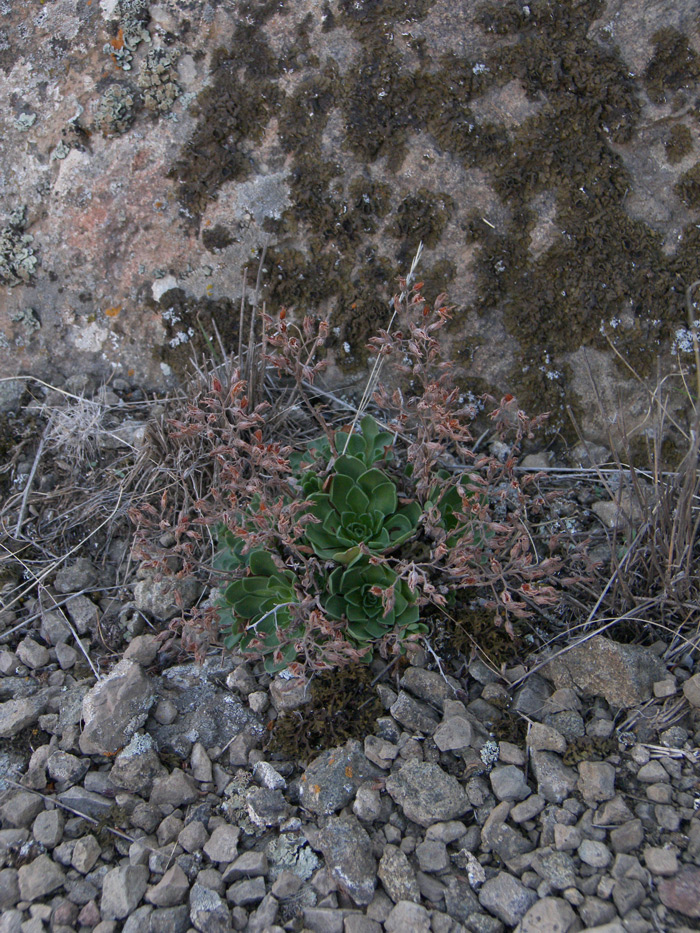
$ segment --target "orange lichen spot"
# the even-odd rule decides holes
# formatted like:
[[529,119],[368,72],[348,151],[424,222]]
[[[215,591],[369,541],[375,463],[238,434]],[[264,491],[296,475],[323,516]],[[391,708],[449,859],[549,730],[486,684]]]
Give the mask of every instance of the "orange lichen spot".
[[330,766],[330,765],[334,764],[335,760],[335,756],[331,756],[328,761],[328,765]]
[[116,306],[108,308],[104,312],[106,316],[110,318],[114,318],[118,317],[121,311],[121,306]]
[[117,51],[121,50],[124,46],[124,40],[123,31],[121,27],[118,30],[117,36],[109,41],[111,46]]
[[313,793],[317,795],[321,793],[321,789],[320,785],[316,784],[314,784],[313,786],[312,784],[312,789]]
[[129,368],[127,371],[127,375],[132,378],[135,374],[135,370],[133,368]]
[[345,768],[345,775],[348,779],[353,777],[353,770],[351,766],[347,765]]

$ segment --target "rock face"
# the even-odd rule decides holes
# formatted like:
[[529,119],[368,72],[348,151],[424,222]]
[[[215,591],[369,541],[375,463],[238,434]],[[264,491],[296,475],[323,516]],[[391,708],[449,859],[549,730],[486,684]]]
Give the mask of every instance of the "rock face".
[[332,314],[331,346],[339,379],[365,373],[367,335],[387,318],[387,300],[421,239],[426,249],[421,269],[429,299],[448,286],[460,312],[454,331],[454,356],[469,346],[469,380],[474,388],[515,389],[528,408],[563,410],[562,397],[575,404],[588,432],[606,439],[594,392],[614,408],[620,393],[629,428],[646,413],[643,395],[615,369],[601,329],[638,368],[651,372],[640,345],[690,352],[684,289],[700,277],[697,127],[693,115],[700,71],[696,0],[614,0],[610,3],[515,4],[481,0],[280,4],[249,0],[243,16],[236,5],[184,0],[74,4],[63,0],[44,6],[28,21],[21,6],[7,4],[0,27],[0,101],[8,117],[0,146],[0,350],[3,372],[68,377],[77,372],[99,380],[114,371],[143,385],[163,386],[215,328],[234,347],[242,269],[270,238],[264,277],[268,311],[283,305]]
[[85,754],[113,754],[127,745],[134,733],[145,723],[151,706],[156,698],[153,686],[137,662],[126,659],[119,662],[106,678],[96,685],[84,698],[82,709],[84,726],[80,739],[80,749]]

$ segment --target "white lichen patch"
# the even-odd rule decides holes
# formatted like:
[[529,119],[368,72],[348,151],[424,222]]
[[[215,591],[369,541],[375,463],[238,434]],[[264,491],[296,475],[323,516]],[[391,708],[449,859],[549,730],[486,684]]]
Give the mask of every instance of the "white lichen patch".
[[69,338],[76,349],[95,353],[101,350],[104,343],[109,337],[109,330],[101,326],[95,321],[83,327],[73,327]]

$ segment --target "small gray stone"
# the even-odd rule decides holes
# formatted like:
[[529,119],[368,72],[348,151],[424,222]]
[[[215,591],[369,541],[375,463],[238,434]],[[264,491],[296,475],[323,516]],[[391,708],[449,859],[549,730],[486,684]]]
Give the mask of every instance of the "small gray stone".
[[114,805],[114,801],[102,795],[86,790],[81,786],[74,786],[58,794],[58,799],[60,803],[79,813],[98,820],[105,818],[110,814]]
[[388,769],[399,753],[399,749],[397,745],[383,738],[372,735],[365,738],[364,745],[364,752],[369,761],[383,769]]
[[253,767],[253,776],[262,786],[272,790],[281,790],[287,787],[287,783],[283,776],[269,763],[264,761],[258,761]]
[[670,778],[668,773],[659,760],[652,760],[640,767],[636,777],[640,782],[650,784],[668,782]]
[[451,820],[462,815],[471,809],[468,799],[462,787],[454,777],[445,773],[438,765],[413,759],[406,762],[399,771],[390,775],[386,782],[386,789],[396,803],[400,805],[408,818],[425,827],[439,821]]
[[425,703],[415,699],[409,694],[401,690],[396,700],[390,708],[391,715],[406,729],[411,732],[432,735],[438,727],[439,719],[436,713]]
[[505,872],[499,872],[495,877],[488,880],[482,885],[479,894],[479,904],[507,925],[515,926],[533,905],[537,900],[537,893],[526,887],[516,878]]
[[691,706],[695,708],[700,708],[700,672],[690,677],[683,685],[683,692],[685,697]]
[[576,786],[577,778],[576,772],[562,763],[559,757],[555,753],[544,751],[533,751],[531,757],[533,772],[538,783],[538,794],[550,803],[561,803],[570,795]]
[[33,639],[28,636],[17,646],[16,653],[21,662],[33,670],[39,669],[47,665],[50,660],[50,655],[48,650]]
[[514,822],[519,823],[534,819],[546,806],[546,802],[544,798],[538,794],[531,794],[530,796],[514,806],[511,810],[509,816]]
[[143,933],[143,931],[149,930],[150,918],[153,911],[152,907],[148,905],[144,905],[131,913],[122,926],[122,933]]
[[669,848],[655,847],[647,846],[644,851],[644,855],[645,863],[652,875],[661,876],[670,876],[675,875],[678,870],[678,859],[675,851]]
[[149,734],[139,734],[133,736],[129,742],[117,755],[110,773],[110,778],[115,787],[125,789],[144,796],[150,795],[156,778],[165,774],[165,769],[159,758],[154,741]]
[[381,773],[366,757],[359,742],[355,740],[350,740],[343,746],[328,750],[315,759],[309,764],[301,778],[301,804],[313,813],[320,815],[326,815],[340,810],[352,800],[358,788],[364,781],[377,778]]
[[489,776],[493,792],[498,800],[523,800],[530,795],[531,791],[526,782],[522,770],[511,764],[493,769]]
[[146,891],[148,882],[149,870],[145,865],[124,865],[112,869],[106,873],[102,884],[101,913],[102,918],[108,920],[115,920],[124,919],[134,912]]
[[582,841],[578,849],[578,855],[584,863],[592,867],[602,869],[608,866],[612,860],[612,856],[609,850],[605,844],[599,841],[586,839]]
[[190,914],[190,919],[194,927],[202,933],[232,933],[231,916],[229,909],[217,892],[205,887],[199,883],[195,883],[192,887],[189,900]]
[[47,770],[50,777],[61,789],[80,782],[89,769],[89,761],[84,758],[80,758],[69,753],[57,749],[52,751],[47,760]]
[[157,656],[161,643],[157,636],[151,635],[139,635],[132,639],[124,652],[123,657],[137,662],[142,666],[146,667],[153,663]]
[[447,868],[449,864],[449,857],[445,843],[435,840],[426,839],[416,847],[415,853],[418,860],[421,871],[428,873],[440,872]]
[[509,802],[503,801],[492,810],[484,824],[481,833],[482,842],[496,853],[506,862],[532,850],[533,844],[521,833],[505,823],[510,807]]
[[193,820],[182,829],[178,836],[178,844],[187,852],[193,853],[202,850],[209,837],[209,833],[203,823],[198,820]]
[[137,662],[122,659],[84,698],[82,708],[84,727],[80,737],[80,749],[85,754],[113,754],[121,750],[144,724],[155,698],[154,687]]
[[264,877],[268,871],[268,859],[264,852],[254,850],[250,850],[241,854],[235,860],[225,871],[223,877],[225,884],[245,878]]
[[365,822],[372,822],[378,819],[382,813],[382,801],[378,790],[374,786],[367,784],[363,784],[357,791],[355,799],[353,803],[353,812],[359,819]]
[[57,592],[61,594],[77,593],[78,591],[91,589],[98,585],[99,577],[98,571],[92,562],[86,558],[77,558],[74,563],[62,567],[58,572],[54,581],[54,586]]
[[[290,711],[306,704],[310,700],[309,682],[298,678],[287,679],[278,674],[269,686],[270,697],[273,705],[279,713]],[[256,686],[253,680],[253,689]]]
[[174,808],[195,802],[199,797],[199,791],[193,779],[177,768],[168,775],[156,778],[150,796],[150,803],[155,806],[169,805]]
[[258,905],[262,900],[266,893],[266,887],[264,877],[257,877],[244,879],[236,882],[229,887],[226,893],[227,901],[238,906],[249,907]]
[[619,825],[625,823],[633,818],[633,815],[623,798],[619,794],[609,801],[605,801],[596,811],[593,818],[593,825],[606,827],[610,825]]
[[155,619],[162,622],[167,622],[194,606],[201,592],[201,586],[195,578],[191,577],[182,578],[172,577],[158,579],[147,573],[143,579],[139,580],[134,587],[134,603],[138,609],[150,615]]
[[92,870],[101,854],[101,847],[96,838],[92,835],[87,835],[82,837],[75,842],[70,863],[74,869],[84,875],[88,873]]
[[6,825],[14,827],[27,827],[32,824],[36,817],[44,808],[44,802],[39,795],[25,791],[16,791],[3,804],[0,810],[0,815]]
[[69,598],[65,605],[65,609],[74,627],[80,635],[85,635],[91,633],[96,630],[99,617],[99,609],[86,595],[79,594]]
[[454,678],[418,667],[412,666],[407,668],[400,682],[401,687],[425,702],[442,709],[445,700],[454,700],[460,685]]
[[469,746],[473,738],[473,731],[472,726],[469,720],[460,716],[454,716],[443,721],[436,730],[433,736],[436,745],[442,751],[449,751],[461,749]]
[[415,874],[404,852],[395,846],[387,845],[380,860],[378,870],[378,876],[381,881],[386,892],[394,903],[405,901],[420,902],[420,893]]
[[195,742],[193,746],[190,758],[191,772],[195,781],[206,783],[211,782],[213,777],[212,764],[203,745],[199,742]]
[[14,907],[20,899],[20,894],[17,869],[11,868],[5,868],[0,871],[0,913]]
[[254,824],[261,827],[279,826],[286,820],[290,812],[290,808],[280,790],[272,790],[265,787],[259,787],[246,792],[246,807],[249,817]]
[[189,909],[187,905],[183,905],[175,907],[154,910],[150,916],[148,933],[186,933],[190,926]]
[[583,761],[578,764],[579,776],[577,787],[588,806],[594,806],[600,802],[612,799],[615,795],[615,769],[609,762],[595,761]]
[[576,886],[577,876],[576,866],[572,857],[564,852],[545,850],[538,851],[532,861],[532,867],[555,891],[563,891],[568,888]]
[[48,849],[52,849],[56,847],[62,839],[65,821],[63,814],[58,808],[53,810],[45,810],[39,813],[34,821],[32,828],[32,833],[37,842],[43,845]]
[[410,931],[414,933],[430,933],[431,926],[430,915],[426,909],[418,904],[410,901],[399,901],[394,907],[384,923],[385,933],[406,933]]
[[649,649],[642,646],[618,643],[599,635],[582,643],[551,661],[542,669],[542,673],[553,680],[557,688],[573,687],[585,693],[604,697],[611,706],[629,708],[639,705],[652,697],[653,683],[666,677],[666,667]]
[[48,855],[41,855],[28,864],[21,866],[18,871],[18,881],[21,900],[32,902],[44,897],[63,886],[65,879],[65,873],[61,867],[51,860]]
[[312,933],[343,933],[344,923],[343,913],[337,909],[331,908],[305,908],[303,912],[303,930]]
[[145,898],[149,903],[157,907],[173,907],[182,904],[187,898],[190,887],[187,877],[179,865],[175,864],[168,869],[158,883],[146,891]]
[[612,898],[620,916],[624,918],[628,912],[640,906],[645,901],[645,889],[641,882],[634,878],[624,878],[615,882],[612,893]]
[[278,876],[272,885],[271,892],[278,900],[286,900],[295,896],[304,883],[302,878],[294,872],[283,869]]
[[47,708],[48,702],[48,697],[43,691],[37,695],[10,700],[0,703],[0,738],[11,738],[28,726],[34,725]]
[[371,852],[371,843],[369,837],[356,818],[350,815],[338,818],[330,818],[324,828],[319,831],[316,846],[322,851],[328,868],[332,875],[358,906],[366,906],[372,901],[377,880],[375,859]]
[[534,750],[542,750],[555,752],[562,755],[567,750],[567,742],[564,736],[554,728],[534,721],[530,726],[527,733],[527,745]]
[[565,933],[574,923],[576,916],[570,904],[563,898],[545,897],[538,900],[524,915],[518,928],[518,933]]
[[627,822],[610,831],[610,842],[613,850],[617,853],[627,853],[637,848],[644,841],[644,831],[642,823],[638,818]]
[[240,834],[240,828],[229,824],[224,824],[216,827],[205,845],[203,850],[210,860],[217,863],[231,863],[236,859],[238,852],[238,842]]
[[266,894],[258,907],[250,916],[246,929],[246,933],[272,933],[272,928],[278,912],[279,905],[276,899],[270,894]]

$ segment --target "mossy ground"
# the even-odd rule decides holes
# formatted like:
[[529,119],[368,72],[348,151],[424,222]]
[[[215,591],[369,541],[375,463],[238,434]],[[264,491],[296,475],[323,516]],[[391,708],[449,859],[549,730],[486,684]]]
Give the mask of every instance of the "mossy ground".
[[308,762],[323,750],[340,745],[352,738],[362,740],[373,731],[378,717],[382,715],[383,708],[373,683],[373,672],[367,665],[359,663],[336,671],[323,672],[314,676],[310,684],[311,701],[299,709],[282,714],[273,724],[268,744],[269,749],[295,761]]
[[[281,2],[248,3],[230,47],[214,54],[211,83],[196,102],[197,127],[173,167],[184,209],[195,223],[222,184],[251,172],[254,148],[273,116],[278,120],[280,145],[290,164],[291,208],[273,225],[276,244],[269,254],[266,300],[271,311],[284,304],[300,311],[329,310],[339,363],[349,369],[365,366],[365,340],[387,319],[386,304],[419,239],[438,250],[435,264],[425,277],[436,294],[455,274],[447,259],[438,259],[440,243],[455,206],[452,195],[423,186],[410,191],[392,183],[392,174],[401,166],[417,132],[425,133],[464,167],[481,169],[507,209],[507,219],[496,231],[478,219],[467,225],[464,242],[477,243],[475,311],[484,316],[499,312],[521,348],[508,387],[533,411],[552,406],[561,426],[570,379],[566,368],[553,362],[581,346],[606,347],[602,328],[624,314],[633,324],[614,333],[618,350],[642,375],[650,372],[657,353],[686,321],[685,287],[700,277],[700,232],[692,222],[683,229],[675,253],[665,251],[661,234],[627,213],[625,201],[634,183],[621,153],[634,144],[644,94],[653,102],[689,103],[700,79],[699,59],[686,37],[670,28],[655,34],[652,58],[642,76],[633,77],[614,43],[591,38],[591,26],[604,11],[603,0],[535,0],[526,6],[513,0],[481,3],[476,16],[490,50],[476,59],[452,53],[432,55],[420,41],[406,58],[393,36],[398,23],[425,19],[433,1],[366,0],[323,7],[322,32],[345,26],[362,45],[358,63],[344,77],[332,57],[320,63],[313,50],[308,19],[289,30],[288,48],[275,54],[266,38],[265,23],[288,8]],[[512,127],[476,118],[474,105],[487,92],[517,81],[539,112]],[[534,256],[529,245],[538,218],[532,201],[543,194],[555,195],[557,236],[545,251]],[[345,128],[344,148],[363,168],[346,172],[322,154],[323,133],[332,112],[337,111]],[[692,136],[681,119],[669,132],[666,150],[670,164],[692,151]],[[700,207],[697,164],[680,178],[675,192],[691,211]],[[278,77],[291,67],[301,75],[288,94],[281,89]]]

